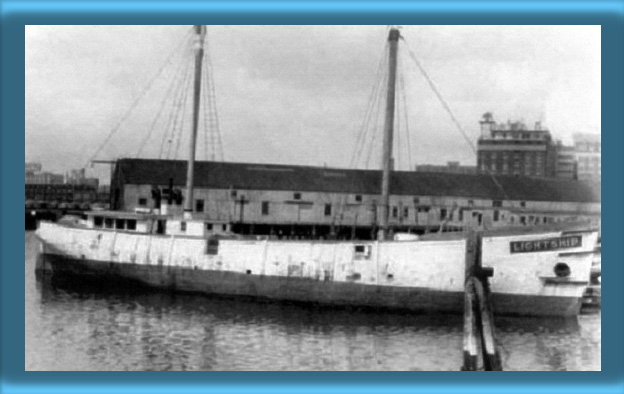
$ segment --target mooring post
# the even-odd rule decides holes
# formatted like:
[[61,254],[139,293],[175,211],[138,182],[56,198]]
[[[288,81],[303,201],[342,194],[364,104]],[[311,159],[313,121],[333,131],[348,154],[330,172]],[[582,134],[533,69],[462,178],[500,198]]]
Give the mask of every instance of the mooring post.
[[479,241],[478,232],[473,229],[469,229],[467,233],[465,255],[465,271],[464,294],[464,326],[463,349],[463,362],[462,371],[474,371],[479,370],[479,365],[483,365],[480,342],[481,337],[476,314],[476,301],[474,285],[472,280],[480,264],[479,259],[480,255],[478,251],[479,247]]
[[489,295],[489,290],[480,280],[487,281],[487,279],[480,279],[474,278],[474,287],[478,302],[478,311],[481,321],[481,325],[484,363],[486,371],[502,371],[502,364],[499,351],[496,342],[494,322]]
[[468,281],[471,277],[476,276],[481,267],[481,241],[482,239],[480,231],[470,228],[467,233],[466,243],[465,258],[465,280]]
[[491,305],[488,278],[492,276],[494,271],[490,268],[482,269],[482,235],[480,231],[469,229],[466,240],[464,314],[463,371],[474,371],[478,370],[495,371],[502,371],[502,365],[498,348],[496,342],[494,323]]
[[479,365],[482,358],[480,355],[479,332],[476,319],[474,305],[475,305],[474,288],[471,280],[465,282],[464,305],[464,326],[463,349],[463,365],[461,369],[463,371],[474,371],[479,370]]

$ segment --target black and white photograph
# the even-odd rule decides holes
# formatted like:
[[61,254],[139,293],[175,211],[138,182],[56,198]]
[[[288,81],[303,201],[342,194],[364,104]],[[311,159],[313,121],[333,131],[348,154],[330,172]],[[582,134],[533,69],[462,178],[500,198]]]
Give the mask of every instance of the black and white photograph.
[[601,371],[601,25],[293,25],[118,25],[27,25],[25,33],[25,371]]

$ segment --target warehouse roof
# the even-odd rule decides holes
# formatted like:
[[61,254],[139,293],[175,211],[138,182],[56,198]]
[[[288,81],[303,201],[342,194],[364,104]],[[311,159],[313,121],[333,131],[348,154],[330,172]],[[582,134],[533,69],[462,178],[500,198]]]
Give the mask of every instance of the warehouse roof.
[[[480,199],[534,201],[601,202],[600,184],[591,184],[569,179],[518,177],[514,176],[493,176],[480,174],[462,174],[395,171],[391,175],[391,194],[398,195],[462,197]],[[380,194],[381,171],[369,170],[359,170],[304,166],[200,161],[195,165],[195,186],[199,188],[270,190],[310,192],[327,192],[361,194]],[[159,185],[167,185],[171,178],[177,187],[183,187],[186,182],[187,161],[145,159],[119,159],[116,166],[114,184]]]

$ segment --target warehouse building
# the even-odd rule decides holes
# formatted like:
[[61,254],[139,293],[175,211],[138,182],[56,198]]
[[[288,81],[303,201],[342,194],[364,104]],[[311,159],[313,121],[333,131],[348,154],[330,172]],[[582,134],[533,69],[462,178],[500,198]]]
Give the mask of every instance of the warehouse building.
[[[370,238],[374,236],[378,223],[381,177],[381,171],[339,169],[333,168],[222,162],[197,162],[195,169],[194,216],[232,223],[237,232],[293,237],[301,236]],[[420,233],[441,230],[459,230],[471,226],[490,228],[514,225],[518,226],[588,219],[600,224],[600,189],[598,185],[565,179],[549,179],[445,173],[393,172],[391,182],[390,215],[389,222],[394,230]],[[111,188],[111,204],[114,209],[128,211],[158,210],[155,195],[176,196],[179,204],[183,201],[187,163],[183,161],[137,159],[122,159],[117,162]]]

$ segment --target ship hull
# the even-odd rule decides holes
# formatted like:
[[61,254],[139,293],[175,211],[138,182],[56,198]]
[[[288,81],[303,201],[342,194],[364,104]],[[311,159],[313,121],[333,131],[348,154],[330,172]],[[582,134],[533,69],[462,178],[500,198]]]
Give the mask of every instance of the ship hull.
[[[323,281],[306,278],[253,275],[224,271],[199,270],[185,267],[149,266],[139,264],[83,260],[52,253],[40,253],[37,260],[36,274],[40,281],[59,277],[82,283],[95,283],[133,289],[144,287],[158,290],[230,297],[242,297],[282,302],[310,303],[343,307],[400,310],[414,312],[429,312],[462,313],[464,305],[464,293],[459,291],[438,291],[428,288],[381,286]],[[495,314],[526,316],[574,316],[578,314],[583,300],[577,297],[493,293],[491,299]]]
[[[465,275],[465,240],[386,242],[371,241],[361,242],[282,241],[274,240],[221,240],[215,243],[208,239],[193,237],[165,236],[74,227],[42,222],[37,232],[41,247],[35,271],[39,277],[68,276],[79,282],[89,278],[108,283],[150,287],[164,290],[215,295],[252,297],[287,302],[307,302],[330,305],[408,310],[413,311],[462,312]],[[490,279],[491,299],[495,313],[509,315],[570,316],[578,314],[590,275],[592,254],[597,234],[589,232],[572,236],[561,233],[537,234],[484,238],[482,246],[482,265],[494,273]],[[568,271],[564,277],[557,277],[552,269],[564,261]]]

